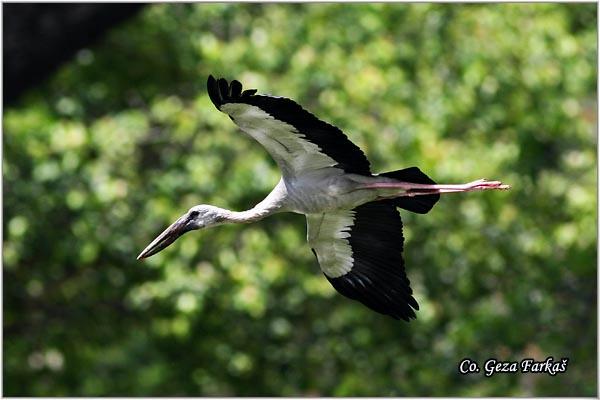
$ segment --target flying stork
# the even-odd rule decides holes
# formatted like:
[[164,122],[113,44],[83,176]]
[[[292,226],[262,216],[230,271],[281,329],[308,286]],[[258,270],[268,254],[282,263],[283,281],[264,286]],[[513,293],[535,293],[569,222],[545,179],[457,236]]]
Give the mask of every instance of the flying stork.
[[345,136],[340,129],[319,119],[288,98],[256,94],[256,89],[242,90],[242,84],[235,79],[229,83],[223,78],[217,80],[211,74],[207,83],[209,97],[218,110],[227,114],[239,128],[262,145],[281,169],[282,178],[266,198],[250,210],[238,212],[204,204],[194,206],[166,229],[141,252],[137,259],[149,257],[163,250],[186,232],[227,223],[247,223],[257,221],[278,212],[293,212],[306,215],[307,224],[307,241],[325,276],[336,290],[345,296],[358,301],[377,312],[408,321],[413,318],[418,307],[404,269],[402,223],[397,207],[420,214],[426,214],[439,199],[440,194],[495,189],[510,189],[499,181],[478,180],[463,184],[437,184],[416,167],[378,174],[371,174],[370,164],[363,152]]

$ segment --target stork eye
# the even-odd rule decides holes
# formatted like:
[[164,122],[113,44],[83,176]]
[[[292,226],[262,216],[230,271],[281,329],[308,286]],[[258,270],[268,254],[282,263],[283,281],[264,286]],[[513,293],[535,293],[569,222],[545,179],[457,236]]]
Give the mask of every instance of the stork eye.
[[191,212],[189,213],[191,214],[189,214],[191,218],[194,218],[198,216],[199,215],[199,211],[195,210]]

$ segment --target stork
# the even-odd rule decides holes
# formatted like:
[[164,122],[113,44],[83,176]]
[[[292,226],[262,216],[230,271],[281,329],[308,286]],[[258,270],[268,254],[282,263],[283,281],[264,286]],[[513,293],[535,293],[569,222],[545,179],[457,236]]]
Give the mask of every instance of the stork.
[[404,268],[402,223],[398,208],[421,214],[429,212],[439,199],[440,194],[485,190],[510,189],[499,181],[478,180],[462,184],[437,184],[416,167],[378,174],[371,174],[370,164],[363,152],[345,136],[340,129],[319,119],[288,98],[256,94],[256,89],[242,90],[242,84],[235,79],[229,83],[223,78],[217,80],[211,75],[206,83],[209,97],[218,110],[228,115],[239,128],[263,146],[281,169],[281,179],[265,199],[249,210],[238,212],[204,204],[193,206],[158,236],[139,254],[138,259],[149,257],[163,250],[186,232],[228,223],[251,223],[280,212],[293,212],[306,215],[307,224],[307,241],[325,276],[335,289],[346,297],[359,301],[376,312],[407,321],[416,317],[415,312],[419,307],[414,297]]

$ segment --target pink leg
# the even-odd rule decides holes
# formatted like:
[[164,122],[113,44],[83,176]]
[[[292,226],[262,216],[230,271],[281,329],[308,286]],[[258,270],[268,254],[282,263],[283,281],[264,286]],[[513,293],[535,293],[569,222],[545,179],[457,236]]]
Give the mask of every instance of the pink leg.
[[483,179],[463,184],[422,184],[406,182],[386,182],[366,184],[365,187],[375,189],[400,189],[406,192],[396,196],[408,196],[410,197],[420,195],[440,194],[451,193],[466,192],[482,190],[509,190],[511,186],[503,184],[499,181],[490,181]]

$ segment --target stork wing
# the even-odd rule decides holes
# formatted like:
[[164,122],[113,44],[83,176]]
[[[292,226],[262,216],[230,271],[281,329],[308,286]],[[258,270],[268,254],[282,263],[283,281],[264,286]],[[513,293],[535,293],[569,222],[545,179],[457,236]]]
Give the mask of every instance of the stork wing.
[[307,215],[308,241],[326,277],[337,291],[350,298],[359,301],[375,311],[400,319],[408,320],[415,317],[414,309],[418,310],[418,304],[412,296],[412,290],[405,272],[402,254],[403,249],[402,222],[399,214],[394,205],[388,202],[371,202],[358,207],[350,211],[336,211],[328,213]]
[[212,101],[219,110],[227,114],[242,130],[260,143],[271,155],[286,175],[297,175],[304,171],[334,166],[341,168],[350,173],[370,175],[370,164],[362,151],[346,137],[340,129],[320,120],[292,100],[286,98],[261,95],[255,95],[256,89],[242,91],[242,84],[234,79],[229,85],[225,79],[216,80],[211,74],[207,83],[208,93]]

